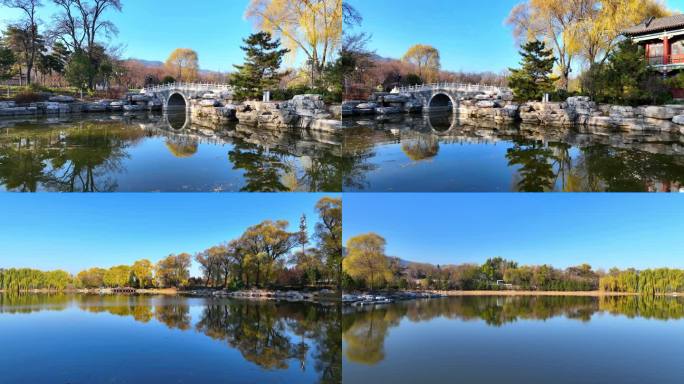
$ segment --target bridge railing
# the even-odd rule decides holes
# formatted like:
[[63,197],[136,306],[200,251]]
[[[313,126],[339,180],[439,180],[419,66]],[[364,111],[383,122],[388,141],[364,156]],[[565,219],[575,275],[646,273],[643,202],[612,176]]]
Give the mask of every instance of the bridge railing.
[[405,93],[427,91],[431,91],[437,89],[443,89],[460,91],[465,92],[493,92],[502,93],[512,91],[507,87],[503,87],[479,84],[452,83],[446,82],[441,83],[435,83],[406,86],[395,88],[394,92]]
[[216,83],[205,83],[183,82],[176,82],[172,83],[167,83],[143,88],[143,92],[156,92],[163,91],[171,89],[178,89],[178,88],[195,91],[212,90],[233,90],[232,86],[228,84]]

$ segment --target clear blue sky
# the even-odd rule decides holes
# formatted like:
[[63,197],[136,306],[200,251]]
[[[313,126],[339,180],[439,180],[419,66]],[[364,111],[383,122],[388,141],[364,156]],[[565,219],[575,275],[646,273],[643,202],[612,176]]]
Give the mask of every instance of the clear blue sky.
[[[508,68],[517,66],[519,59],[516,44],[509,27],[504,23],[511,9],[522,0],[482,0],[476,1],[454,0],[428,0],[417,2],[413,0],[348,0],[364,17],[363,25],[352,30],[367,32],[373,35],[370,47],[383,57],[400,58],[413,45],[418,43],[432,45],[440,50],[443,69],[455,71],[486,71],[499,72]],[[676,10],[684,10],[684,0],[667,0],[665,4]]]
[[[187,0],[123,0],[123,13],[108,12],[108,19],[115,23],[121,33],[113,39],[113,43],[125,47],[124,56],[148,60],[164,61],[175,48],[182,47],[194,48],[198,53],[201,68],[211,70],[231,71],[233,64],[243,63],[243,52],[239,48],[242,44],[242,40],[254,31],[251,23],[243,17],[249,0],[197,0],[188,2]],[[21,13],[0,6],[0,25],[16,20],[20,17]],[[47,23],[51,22],[51,16],[56,8],[50,0],[44,0],[45,5],[39,12],[40,18]]]
[[680,196],[642,194],[569,194],[552,195],[530,194],[344,194],[344,242],[351,236],[374,231],[387,239],[387,254],[413,261],[441,264],[456,264],[468,262],[482,263],[489,257],[501,256],[525,264],[551,264],[561,268],[586,262],[598,268],[623,267],[645,268],[666,266],[684,268],[684,199]]
[[[7,194],[0,196],[1,217],[0,222],[0,267],[28,267],[46,270],[62,268],[74,274],[84,268],[96,266],[107,267],[120,264],[130,264],[137,259],[146,258],[154,262],[172,253],[194,253],[237,237],[248,227],[267,219],[284,219],[290,221],[292,231],[297,230],[302,212],[307,215],[310,233],[318,219],[313,207],[323,194],[282,194],[126,194],[70,195],[48,194],[27,195]],[[193,265],[193,275],[198,275],[197,265]]]

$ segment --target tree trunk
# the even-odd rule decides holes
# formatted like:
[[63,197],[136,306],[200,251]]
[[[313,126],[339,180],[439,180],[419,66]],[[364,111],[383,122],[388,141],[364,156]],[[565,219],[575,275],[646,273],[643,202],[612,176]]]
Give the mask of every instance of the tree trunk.
[[34,65],[31,64],[27,65],[27,85],[31,85],[32,81],[32,72],[33,66]]
[[256,279],[255,283],[257,288],[259,288],[260,272],[260,263],[257,263],[256,274]]

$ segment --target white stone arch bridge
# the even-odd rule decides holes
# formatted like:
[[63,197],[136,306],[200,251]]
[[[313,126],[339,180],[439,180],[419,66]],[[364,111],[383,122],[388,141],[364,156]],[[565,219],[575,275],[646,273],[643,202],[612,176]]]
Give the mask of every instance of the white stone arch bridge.
[[164,110],[176,108],[190,108],[190,99],[203,98],[206,94],[213,94],[216,99],[231,99],[234,92],[233,87],[227,84],[209,83],[190,83],[176,82],[149,87],[142,89],[140,93],[149,97],[157,99],[162,102]]
[[394,88],[391,93],[398,94],[407,95],[421,103],[424,112],[437,111],[443,111],[452,108],[455,112],[459,107],[460,101],[465,98],[470,99],[478,99],[478,95],[483,95],[482,100],[488,100],[495,98],[508,99],[512,98],[512,91],[509,87],[504,87],[475,84],[449,83],[434,83]]

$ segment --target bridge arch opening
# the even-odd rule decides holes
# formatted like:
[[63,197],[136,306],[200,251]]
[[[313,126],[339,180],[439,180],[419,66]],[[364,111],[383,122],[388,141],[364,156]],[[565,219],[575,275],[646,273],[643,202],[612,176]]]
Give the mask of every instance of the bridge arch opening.
[[183,95],[177,92],[176,93],[172,93],[169,97],[167,101],[167,107],[170,109],[179,109],[186,108],[188,105],[187,101]]
[[430,113],[426,118],[429,127],[433,133],[438,134],[445,134],[449,132],[456,127],[457,123],[456,117],[453,113],[445,112],[447,113]]
[[444,93],[438,93],[433,95],[429,102],[428,106],[430,112],[435,112],[454,111],[454,103],[451,97]]
[[189,114],[188,114],[183,111],[174,110],[172,109],[165,114],[166,118],[166,122],[168,123],[168,127],[172,130],[182,130],[187,128],[190,122],[190,118]]

